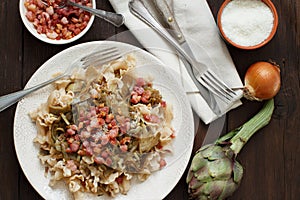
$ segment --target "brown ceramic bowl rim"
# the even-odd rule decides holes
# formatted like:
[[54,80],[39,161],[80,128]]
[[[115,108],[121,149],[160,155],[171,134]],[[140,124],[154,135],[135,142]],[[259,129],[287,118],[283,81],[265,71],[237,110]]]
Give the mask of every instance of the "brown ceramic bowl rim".
[[277,11],[274,5],[271,1],[272,0],[260,0],[263,2],[270,8],[272,13],[273,13],[274,21],[272,30],[269,36],[262,42],[256,45],[252,46],[243,46],[235,43],[228,38],[225,34],[222,28],[221,19],[222,14],[225,7],[231,0],[225,0],[222,4],[218,12],[217,20],[217,24],[223,38],[231,45],[241,49],[250,50],[256,49],[261,47],[268,43],[274,36],[276,32],[278,24],[278,16]]

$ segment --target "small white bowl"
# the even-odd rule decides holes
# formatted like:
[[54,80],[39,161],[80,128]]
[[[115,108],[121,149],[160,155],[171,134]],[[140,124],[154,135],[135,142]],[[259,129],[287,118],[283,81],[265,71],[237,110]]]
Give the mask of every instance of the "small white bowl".
[[[20,15],[25,26],[32,35],[33,35],[40,40],[47,43],[54,44],[65,44],[73,42],[82,37],[91,27],[93,23],[95,16],[93,15],[91,15],[90,19],[87,25],[79,34],[75,36],[70,39],[63,39],[57,40],[48,38],[45,34],[39,34],[35,28],[32,22],[29,21],[25,15],[27,11],[27,10],[24,5],[25,0],[20,0],[19,3],[19,7]],[[92,2],[93,8],[96,8],[96,0],[91,0]]]

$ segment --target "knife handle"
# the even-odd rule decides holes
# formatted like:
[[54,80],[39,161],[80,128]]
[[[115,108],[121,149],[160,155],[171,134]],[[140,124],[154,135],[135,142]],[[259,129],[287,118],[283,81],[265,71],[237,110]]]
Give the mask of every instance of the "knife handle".
[[179,26],[176,21],[172,10],[166,1],[167,0],[154,0],[154,5],[159,13],[162,17],[164,21],[168,24],[171,30],[172,30],[171,33],[176,39],[179,43],[181,43],[185,41],[185,39]]

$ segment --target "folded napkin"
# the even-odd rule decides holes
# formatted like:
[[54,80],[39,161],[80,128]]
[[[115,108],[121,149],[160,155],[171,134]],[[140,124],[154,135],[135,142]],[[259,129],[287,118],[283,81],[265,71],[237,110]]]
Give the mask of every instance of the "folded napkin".
[[[236,88],[242,87],[242,83],[227,49],[223,41],[220,37],[214,18],[206,1],[200,0],[187,0],[183,1],[179,0],[173,0],[172,5],[175,18],[184,36],[191,48],[197,60],[207,64],[215,73],[219,75],[229,87]],[[170,45],[153,30],[129,12],[128,4],[129,0],[109,0],[116,12],[123,14],[125,18],[125,24],[144,47],[151,53],[161,60],[165,65],[182,74],[182,76],[188,84],[183,83],[192,106],[194,110],[204,123],[208,124],[218,118],[213,112],[202,97],[197,91],[197,87],[193,83],[184,66]],[[241,105],[241,101],[237,101],[225,110],[229,110]]]

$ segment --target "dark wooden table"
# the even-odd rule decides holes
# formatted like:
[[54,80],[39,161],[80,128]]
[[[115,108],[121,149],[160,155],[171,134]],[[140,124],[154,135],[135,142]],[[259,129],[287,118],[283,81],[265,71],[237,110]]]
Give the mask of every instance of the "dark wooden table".
[[[248,66],[256,61],[271,59],[281,65],[282,87],[275,99],[276,109],[269,125],[252,138],[240,154],[238,158],[244,167],[245,173],[240,187],[230,199],[235,200],[246,199],[251,200],[255,199],[262,200],[294,200],[299,199],[300,189],[300,164],[299,160],[300,156],[299,136],[300,126],[300,44],[300,0],[273,0],[279,15],[279,25],[277,33],[271,42],[262,48],[251,51],[245,51],[228,46],[239,73],[242,78]],[[44,43],[33,37],[23,25],[19,14],[18,1],[1,0],[0,6],[0,95],[22,89],[33,73],[48,59],[57,53],[75,44],[96,40],[104,40],[126,30],[125,26],[116,28],[102,20],[96,19],[92,28],[83,38],[71,44],[57,46]],[[25,177],[20,167],[15,153],[13,137],[13,130],[14,114],[16,106],[11,107],[0,114],[0,200],[15,200],[20,199],[25,200],[42,199],[29,183]],[[240,125],[256,113],[263,103],[243,100],[243,105],[227,114],[224,133]],[[186,172],[180,181],[166,199],[179,200],[187,199],[187,188],[185,182]],[[194,150],[199,149],[208,127],[200,122],[200,127],[195,141]],[[112,37],[115,40],[140,46],[135,37],[127,35],[126,37]],[[223,0],[207,0],[215,17]],[[97,7],[111,11],[113,10],[108,1],[97,0]]]

